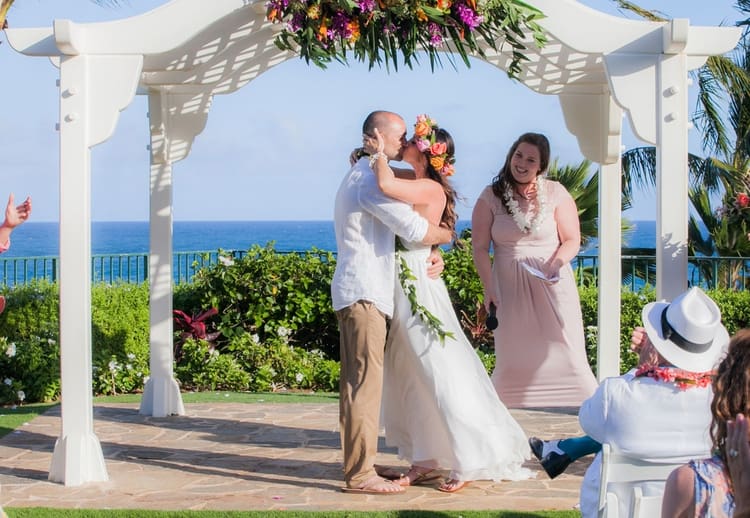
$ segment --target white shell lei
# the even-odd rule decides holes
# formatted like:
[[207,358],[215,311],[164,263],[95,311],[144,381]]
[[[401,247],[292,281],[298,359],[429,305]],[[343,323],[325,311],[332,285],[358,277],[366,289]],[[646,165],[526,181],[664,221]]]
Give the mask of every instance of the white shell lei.
[[509,184],[503,195],[510,213],[519,229],[525,233],[530,233],[538,231],[546,217],[548,209],[546,202],[546,182],[543,177],[539,176],[536,180],[537,188],[537,198],[536,200],[538,205],[536,214],[533,218],[529,218],[529,214],[521,211],[518,203],[513,196],[512,188]]

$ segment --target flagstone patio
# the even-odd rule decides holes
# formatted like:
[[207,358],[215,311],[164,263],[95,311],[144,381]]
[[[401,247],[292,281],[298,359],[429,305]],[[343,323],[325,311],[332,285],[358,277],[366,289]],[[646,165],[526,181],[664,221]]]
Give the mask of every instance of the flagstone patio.
[[[566,474],[550,481],[535,459],[526,464],[538,473],[536,479],[518,482],[475,482],[456,495],[438,492],[435,486],[409,487],[405,493],[390,496],[345,494],[341,492],[342,464],[338,430],[338,405],[334,403],[308,404],[215,404],[186,404],[186,415],[160,418],[139,415],[137,404],[95,404],[95,431],[102,447],[110,481],[68,487],[47,480],[54,444],[61,427],[60,407],[55,407],[0,440],[0,501],[4,507],[32,507],[176,510],[438,510],[501,509],[523,510],[570,509],[577,505],[580,482],[589,461],[574,463]],[[569,409],[512,410],[527,434],[550,438],[580,434],[576,413]],[[406,465],[382,439],[379,463],[395,466]]]

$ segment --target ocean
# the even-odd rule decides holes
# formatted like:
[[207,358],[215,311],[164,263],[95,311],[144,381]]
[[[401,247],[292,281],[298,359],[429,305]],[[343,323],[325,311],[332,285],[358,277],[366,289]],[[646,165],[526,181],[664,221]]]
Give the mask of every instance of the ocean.
[[[270,242],[275,242],[275,249],[282,252],[307,250],[314,248],[336,251],[333,221],[176,221],[173,226],[173,249],[180,252],[193,251],[246,250],[255,244],[263,246]],[[148,222],[92,222],[92,255],[107,255],[148,252],[149,246]],[[57,222],[26,222],[12,233],[12,246],[3,257],[39,257],[59,255],[59,227]],[[655,243],[655,221],[635,221],[633,230],[626,238],[624,247],[653,248]],[[459,231],[471,226],[469,220],[461,220],[457,226]],[[581,253],[597,253],[595,243]]]

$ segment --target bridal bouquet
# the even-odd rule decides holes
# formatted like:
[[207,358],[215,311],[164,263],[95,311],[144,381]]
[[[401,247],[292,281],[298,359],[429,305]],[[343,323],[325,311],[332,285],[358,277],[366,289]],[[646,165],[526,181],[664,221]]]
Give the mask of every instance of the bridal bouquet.
[[352,52],[358,61],[368,61],[370,68],[384,61],[386,66],[391,64],[398,69],[397,54],[401,52],[405,64],[410,67],[418,60],[416,53],[421,50],[427,53],[432,67],[441,60],[438,51],[448,51],[458,53],[466,65],[470,67],[469,54],[484,56],[481,43],[497,51],[506,44],[514,56],[507,72],[512,77],[518,74],[528,44],[527,35],[538,48],[545,44],[545,36],[537,21],[543,16],[540,11],[521,0],[269,0],[266,5],[266,13],[269,21],[286,25],[275,41],[281,49],[297,51],[302,58],[323,68],[334,59],[346,64],[348,52]]

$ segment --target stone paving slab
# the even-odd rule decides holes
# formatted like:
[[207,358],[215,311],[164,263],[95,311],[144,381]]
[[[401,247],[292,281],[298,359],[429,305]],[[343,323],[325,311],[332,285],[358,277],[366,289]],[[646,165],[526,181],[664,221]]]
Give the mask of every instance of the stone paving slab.
[[[514,482],[476,481],[459,493],[446,494],[436,490],[437,485],[409,487],[405,493],[385,496],[342,493],[342,460],[338,430],[338,405],[334,403],[264,404],[198,403],[185,405],[187,415],[158,418],[138,415],[138,404],[98,404],[94,407],[95,433],[101,443],[110,481],[71,487],[47,481],[54,444],[60,432],[60,407],[55,407],[0,440],[0,504],[4,507],[34,507],[175,510],[455,510],[506,509],[517,510],[570,509],[577,505],[581,480],[589,461],[573,463],[566,474],[550,481],[533,458],[526,466],[538,473],[536,479]],[[528,434],[546,438],[574,436],[581,433],[574,410],[544,409],[510,411]],[[398,459],[394,448],[387,448],[382,437],[378,463],[405,468],[406,463]]]

